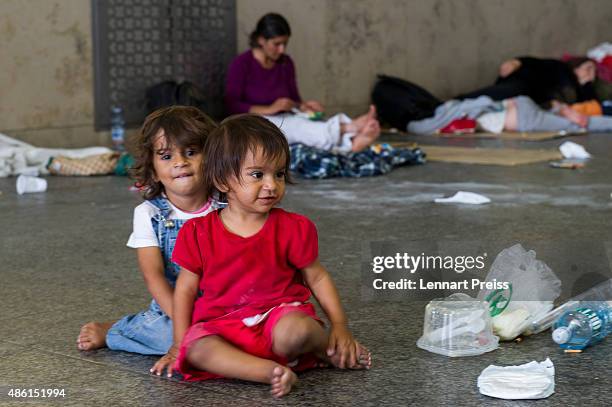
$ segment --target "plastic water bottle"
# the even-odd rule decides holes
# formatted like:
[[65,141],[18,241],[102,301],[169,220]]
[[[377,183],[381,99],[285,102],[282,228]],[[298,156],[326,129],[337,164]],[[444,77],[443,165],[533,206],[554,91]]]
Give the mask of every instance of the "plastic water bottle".
[[596,302],[586,302],[581,304],[579,308],[565,313],[557,320],[553,326],[554,330],[552,334],[553,341],[559,344],[561,348],[572,350],[581,350],[602,340],[612,331],[612,307],[606,301],[600,301]]
[[124,140],[125,130],[124,126],[123,113],[122,107],[115,106],[111,108],[111,137],[113,145],[115,150],[120,151],[125,151]]
[[612,298],[612,279],[609,279],[591,288],[572,298],[565,303],[550,311],[544,315],[533,321],[523,334],[530,335],[539,333],[550,328],[559,317],[566,312],[580,308],[581,304],[585,302],[590,302],[605,301]]

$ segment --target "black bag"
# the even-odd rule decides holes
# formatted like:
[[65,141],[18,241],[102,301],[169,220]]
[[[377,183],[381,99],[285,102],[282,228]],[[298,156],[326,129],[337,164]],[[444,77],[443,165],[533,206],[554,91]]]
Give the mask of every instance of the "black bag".
[[418,120],[430,117],[434,115],[435,110],[442,102],[427,91],[419,86],[399,78],[379,74],[377,82],[372,92],[372,102],[376,106],[379,119],[400,130],[405,130],[409,121]]
[[207,108],[207,104],[201,90],[195,85],[189,81],[185,81],[180,84],[172,80],[167,80],[152,86],[146,89],[146,107],[148,115],[159,108],[176,105],[195,106],[206,113]]

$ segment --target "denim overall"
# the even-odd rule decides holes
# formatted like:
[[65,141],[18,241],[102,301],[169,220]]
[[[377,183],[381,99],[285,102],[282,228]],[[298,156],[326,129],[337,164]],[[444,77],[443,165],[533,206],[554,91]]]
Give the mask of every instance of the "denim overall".
[[[139,313],[123,317],[112,326],[107,333],[106,341],[109,349],[149,355],[165,355],[173,342],[173,332],[171,319],[163,311],[156,301],[152,300],[148,309]],[[171,209],[167,199],[160,197],[148,201],[161,211],[150,220],[156,233],[164,261],[165,278],[173,288],[181,268],[170,260],[175,244],[178,232],[186,220],[182,219],[168,219]],[[213,203],[213,208],[218,207],[217,203]]]

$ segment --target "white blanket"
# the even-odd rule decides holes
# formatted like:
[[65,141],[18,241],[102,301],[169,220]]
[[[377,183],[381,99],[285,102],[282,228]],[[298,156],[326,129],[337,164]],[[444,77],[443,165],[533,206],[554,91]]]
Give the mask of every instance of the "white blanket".
[[62,156],[73,158],[81,158],[93,155],[111,152],[112,150],[106,147],[93,147],[74,149],[39,148],[0,133],[0,177],[6,177],[19,174],[30,175],[48,174],[46,166],[51,157]]

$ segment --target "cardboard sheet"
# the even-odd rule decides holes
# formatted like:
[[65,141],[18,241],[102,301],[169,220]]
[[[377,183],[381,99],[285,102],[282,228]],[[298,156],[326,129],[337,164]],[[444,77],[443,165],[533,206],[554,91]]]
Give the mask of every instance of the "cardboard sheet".
[[478,132],[476,133],[455,135],[453,134],[434,134],[438,137],[449,138],[457,137],[470,138],[487,138],[509,140],[540,141],[550,140],[564,137],[580,135],[586,135],[586,132],[579,132],[575,133],[565,132],[503,132],[498,134],[483,132]]
[[[470,164],[491,165],[512,166],[562,159],[561,153],[555,149],[524,149],[502,148],[497,149],[473,147],[459,147],[420,145],[419,146],[427,155],[427,161],[433,161],[448,162]],[[415,144],[411,142],[397,142],[389,144],[395,147],[409,147]]]
[[[493,139],[512,140],[535,141],[543,141],[572,136],[587,135],[589,132],[567,132],[563,131],[561,132],[503,132],[499,134],[484,132],[457,134],[431,134],[431,136],[443,138],[477,138]],[[398,134],[398,132],[393,132],[383,129],[383,133]],[[399,132],[400,134],[411,135],[410,133],[403,132]]]

